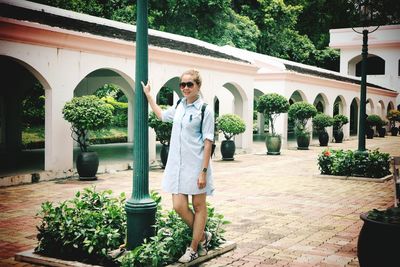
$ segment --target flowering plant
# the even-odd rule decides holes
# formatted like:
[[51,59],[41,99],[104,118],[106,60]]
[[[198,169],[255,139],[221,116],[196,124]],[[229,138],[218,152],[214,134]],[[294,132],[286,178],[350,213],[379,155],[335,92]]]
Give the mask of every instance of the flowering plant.
[[378,150],[368,151],[368,153],[357,153],[350,150],[346,151],[340,150],[325,149],[318,155],[318,167],[322,174],[345,176],[358,176],[365,177],[380,178],[390,174],[390,157],[388,153],[379,152]]

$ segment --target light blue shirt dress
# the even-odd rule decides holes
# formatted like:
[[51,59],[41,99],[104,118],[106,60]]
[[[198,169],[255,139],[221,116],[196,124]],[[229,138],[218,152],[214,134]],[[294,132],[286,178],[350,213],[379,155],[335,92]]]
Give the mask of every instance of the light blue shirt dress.
[[204,102],[200,97],[193,104],[188,104],[184,97],[177,107],[175,105],[162,112],[162,121],[167,122],[173,122],[172,132],[171,137],[167,163],[165,169],[162,184],[163,191],[175,194],[193,195],[205,193],[210,196],[214,192],[212,173],[211,160],[210,160],[206,177],[207,177],[206,187],[202,189],[198,189],[197,181],[202,169],[204,146],[205,139],[212,141],[214,140],[214,112],[207,106],[204,112],[204,116],[201,135],[200,131],[201,109]]

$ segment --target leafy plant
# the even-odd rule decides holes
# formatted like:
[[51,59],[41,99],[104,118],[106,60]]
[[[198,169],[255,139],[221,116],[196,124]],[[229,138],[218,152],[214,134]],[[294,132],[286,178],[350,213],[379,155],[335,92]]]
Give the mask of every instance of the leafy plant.
[[89,95],[87,96],[75,97],[64,105],[62,112],[65,119],[71,123],[72,137],[75,141],[77,141],[82,152],[87,152],[90,144],[88,135],[88,131],[101,129],[111,123],[113,107],[97,97],[93,95]]
[[235,114],[225,114],[219,117],[218,116],[217,122],[219,130],[222,131],[226,139],[226,140],[230,140],[234,135],[237,135],[244,132],[246,128],[244,120],[237,115]]
[[374,209],[368,212],[367,218],[376,221],[387,223],[395,224],[399,224],[400,226],[400,207],[391,207],[393,208],[388,208],[385,210],[380,210]]
[[333,118],[330,116],[326,114],[322,113],[318,113],[312,120],[314,126],[318,132],[325,132],[326,130],[325,128],[333,125]]
[[115,99],[114,97],[110,96],[106,96],[101,98],[103,100],[107,103],[113,106],[113,115],[112,124],[116,126],[125,127],[127,126],[128,120],[128,103],[124,102],[120,102]]
[[380,178],[390,174],[390,157],[388,153],[383,153],[378,150],[368,151],[368,153],[359,153],[356,151],[347,150],[349,151],[328,149],[323,151],[318,157],[318,166],[322,174],[329,174],[343,176],[355,176],[376,178]]
[[37,214],[41,219],[41,224],[37,228],[39,232],[37,236],[39,243],[35,250],[40,254],[69,259],[78,259],[84,262],[110,264],[110,259],[107,254],[109,251],[117,248],[124,243],[126,228],[126,214],[124,210],[125,194],[123,193],[118,197],[111,197],[112,192],[109,189],[98,193],[93,186],[92,188],[84,188],[82,192],[78,191],[73,199],[65,201],[57,206],[50,202],[44,202],[41,206],[41,211]]
[[[172,131],[172,123],[170,122],[164,122],[159,119],[158,118],[154,112],[153,111],[149,113],[148,123],[149,127],[153,128],[156,134],[156,140],[161,142],[160,143],[164,145],[169,145],[170,140]],[[163,109],[165,109],[168,107],[164,106],[159,106]]]
[[321,172],[321,174],[328,174],[326,175],[332,174],[332,167],[333,157],[331,157],[331,151],[328,149],[327,149],[322,152],[322,153],[318,155],[318,167]]
[[376,126],[381,125],[382,121],[382,120],[379,115],[371,114],[373,115],[368,115],[368,117],[366,119],[366,123],[368,127],[372,127]]
[[287,99],[283,96],[275,93],[269,93],[271,94],[266,94],[262,96],[258,99],[257,106],[257,111],[264,114],[269,120],[269,125],[271,128],[271,135],[274,136],[276,135],[275,130],[274,124],[276,120],[276,119],[281,113],[285,113],[288,111],[289,107],[289,103]]
[[396,126],[395,123],[400,121],[400,111],[398,110],[392,109],[391,111],[390,109],[387,115],[387,119],[389,120],[391,128],[394,128]]
[[[192,235],[190,228],[182,221],[175,211],[170,211],[164,212],[159,204],[160,196],[159,199],[157,208],[156,231],[156,235],[146,240],[142,245],[137,247],[133,250],[118,259],[122,266],[162,266],[174,262],[184,253],[186,248],[191,241]],[[208,217],[206,225],[206,230],[212,233],[212,239],[210,243],[211,248],[217,247],[225,241],[223,237],[224,230],[222,226],[228,223],[221,214],[216,213],[214,209],[207,203]]]
[[340,114],[338,114],[333,117],[333,125],[335,130],[339,132],[343,131],[342,130],[343,125],[347,124],[349,121],[347,116]]
[[297,102],[293,104],[289,107],[288,114],[290,118],[294,120],[295,125],[295,129],[296,135],[303,132],[307,132],[306,129],[306,125],[309,119],[313,117],[317,114],[317,110],[313,105],[306,102],[300,101],[302,102]]

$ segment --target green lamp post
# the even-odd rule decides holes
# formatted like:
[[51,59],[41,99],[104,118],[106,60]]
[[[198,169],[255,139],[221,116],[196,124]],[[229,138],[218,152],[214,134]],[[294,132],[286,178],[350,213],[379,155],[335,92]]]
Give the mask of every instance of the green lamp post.
[[372,31],[368,29],[368,24],[372,22],[372,9],[368,0],[360,0],[356,2],[356,7],[358,7],[362,24],[363,30],[362,32],[352,28],[355,32],[363,35],[362,53],[361,54],[362,58],[361,67],[361,77],[360,100],[359,127],[358,142],[358,153],[366,153],[366,145],[365,147],[366,139],[365,135],[366,123],[366,104],[367,82],[367,68],[368,46],[368,34],[373,32],[377,30],[379,26],[375,27]]
[[156,203],[151,198],[149,194],[148,170],[149,166],[148,155],[148,104],[143,92],[141,85],[141,81],[147,82],[148,78],[148,28],[147,21],[148,5],[147,0],[137,0],[137,7],[136,36],[136,58],[135,89],[136,95],[135,99],[134,132],[134,149],[133,153],[134,159],[133,186],[131,198],[127,200],[125,208],[127,215],[127,248],[130,250],[142,244],[144,238],[154,235],[154,230],[153,226],[155,223]]

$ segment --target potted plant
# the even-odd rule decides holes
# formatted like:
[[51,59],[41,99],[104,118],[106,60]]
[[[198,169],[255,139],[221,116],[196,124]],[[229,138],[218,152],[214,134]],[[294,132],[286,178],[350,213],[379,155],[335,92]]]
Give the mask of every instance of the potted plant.
[[333,121],[334,131],[333,130],[334,138],[336,143],[341,143],[343,139],[344,136],[343,131],[343,125],[347,124],[349,122],[348,118],[344,115],[340,114],[338,114],[333,117]]
[[391,111],[390,109],[387,115],[387,119],[389,120],[390,124],[390,128],[392,136],[396,136],[397,135],[399,130],[397,126],[396,128],[396,122],[400,121],[400,111],[398,110],[392,109]]
[[80,180],[91,180],[96,179],[96,175],[99,163],[99,161],[97,153],[88,150],[90,144],[89,139],[89,131],[97,130],[105,127],[112,122],[113,115],[112,117],[113,107],[109,104],[105,103],[104,101],[93,95],[75,97],[70,101],[65,104],[62,111],[64,119],[71,123],[72,137],[78,144],[81,151],[76,160],[76,165]]
[[322,113],[319,113],[312,119],[313,125],[317,131],[319,136],[319,140],[320,146],[327,146],[327,145],[329,141],[329,135],[326,130],[326,127],[329,127],[333,125],[333,118],[330,116],[326,114]]
[[265,117],[268,118],[270,131],[268,133],[266,138],[267,154],[272,155],[279,155],[281,147],[281,135],[277,134],[275,130],[274,124],[278,116],[282,113],[286,113],[289,108],[289,103],[287,99],[283,96],[275,93],[269,93],[271,94],[266,94],[262,96],[258,99],[257,106],[257,111],[264,114]]
[[396,245],[400,239],[400,207],[395,207],[393,208],[388,208],[385,210],[380,210],[374,209],[366,213],[361,214],[360,217],[364,222],[359,235],[357,246],[357,255],[361,267],[368,266],[394,266],[398,260],[398,247]]
[[289,107],[288,114],[290,118],[294,120],[295,126],[295,133],[297,141],[298,149],[301,150],[307,150],[310,142],[310,132],[306,128],[307,123],[310,118],[314,117],[317,113],[317,109],[313,105],[306,102],[300,101],[302,102],[297,102],[293,104]]
[[[157,117],[154,112],[150,112],[148,120],[148,125],[153,129],[154,129],[156,136],[156,140],[160,142],[162,144],[162,148],[161,149],[160,154],[162,165],[164,168],[166,165],[168,156],[170,139],[171,137],[172,127],[172,123],[170,122],[163,122],[157,118]],[[163,109],[167,108],[164,106],[159,106]]]
[[375,126],[375,127],[379,125],[381,123],[381,119],[378,115],[372,114],[373,115],[368,115],[366,119],[366,126],[367,126],[366,130],[366,134],[368,139],[373,139],[374,133],[373,127]]
[[376,127],[377,131],[379,135],[379,137],[385,137],[386,133],[386,127],[384,126],[388,125],[388,121],[381,119],[379,123]]
[[217,118],[218,127],[219,131],[223,133],[226,140],[223,140],[221,144],[221,152],[223,160],[234,160],[235,148],[235,144],[233,140],[231,140],[233,136],[237,135],[244,132],[246,128],[244,120],[235,114],[225,114]]

